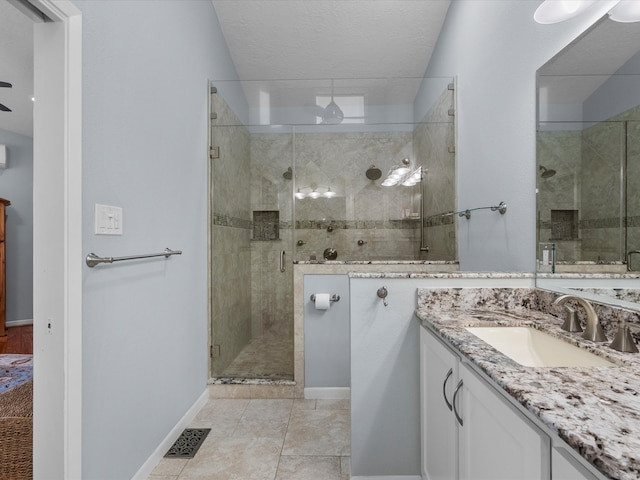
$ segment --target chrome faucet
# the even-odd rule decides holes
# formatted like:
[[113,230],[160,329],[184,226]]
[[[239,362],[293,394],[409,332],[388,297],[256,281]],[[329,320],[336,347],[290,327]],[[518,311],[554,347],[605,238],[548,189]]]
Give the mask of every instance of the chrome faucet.
[[602,342],[608,340],[599,322],[598,316],[593,307],[588,301],[581,297],[568,294],[566,295],[561,295],[554,300],[553,305],[557,305],[562,306],[568,301],[572,300],[580,304],[584,309],[587,316],[586,323],[586,327],[582,336],[586,339],[596,342]]

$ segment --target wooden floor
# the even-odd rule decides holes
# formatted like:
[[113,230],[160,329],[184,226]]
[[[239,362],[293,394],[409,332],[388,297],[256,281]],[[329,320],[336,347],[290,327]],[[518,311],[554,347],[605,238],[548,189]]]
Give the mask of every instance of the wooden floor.
[[7,337],[0,337],[0,354],[33,354],[33,329],[32,325],[26,325],[24,326],[16,326],[7,328]]

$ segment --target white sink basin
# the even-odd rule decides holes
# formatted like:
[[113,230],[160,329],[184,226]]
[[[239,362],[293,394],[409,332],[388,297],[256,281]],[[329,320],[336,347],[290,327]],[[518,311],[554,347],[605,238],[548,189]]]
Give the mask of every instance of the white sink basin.
[[499,327],[469,327],[465,329],[475,335],[505,355],[523,366],[536,367],[604,366],[615,366],[615,364],[599,356],[561,340],[539,330],[528,327]]

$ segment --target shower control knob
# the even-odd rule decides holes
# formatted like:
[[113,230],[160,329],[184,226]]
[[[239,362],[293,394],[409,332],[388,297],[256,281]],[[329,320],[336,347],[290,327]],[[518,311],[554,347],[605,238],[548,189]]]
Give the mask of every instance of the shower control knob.
[[332,248],[328,248],[324,250],[323,255],[324,259],[327,260],[336,260],[338,255],[338,253],[336,249]]
[[362,246],[368,242],[365,241],[360,239],[360,240],[357,241],[357,245],[360,246]]

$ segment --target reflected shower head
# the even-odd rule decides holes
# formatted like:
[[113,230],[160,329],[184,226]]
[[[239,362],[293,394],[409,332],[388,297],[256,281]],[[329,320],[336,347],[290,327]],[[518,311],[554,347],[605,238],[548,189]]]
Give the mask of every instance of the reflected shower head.
[[284,172],[282,176],[287,180],[291,180],[293,176],[292,169],[292,167],[288,167],[288,169]]
[[371,165],[366,171],[366,177],[371,180],[377,180],[381,178],[382,174],[381,170],[373,165]]
[[555,175],[556,173],[556,171],[552,169],[548,169],[542,165],[538,168],[542,171],[541,176],[543,178],[549,178]]

